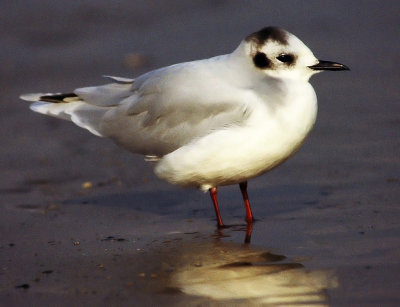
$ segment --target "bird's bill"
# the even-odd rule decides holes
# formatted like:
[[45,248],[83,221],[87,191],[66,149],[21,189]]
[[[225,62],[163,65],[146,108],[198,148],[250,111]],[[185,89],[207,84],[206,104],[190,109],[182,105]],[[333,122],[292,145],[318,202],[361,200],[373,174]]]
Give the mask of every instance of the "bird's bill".
[[333,71],[346,70],[350,70],[346,65],[334,62],[328,61],[318,60],[320,61],[316,64],[308,67],[314,70],[329,70]]

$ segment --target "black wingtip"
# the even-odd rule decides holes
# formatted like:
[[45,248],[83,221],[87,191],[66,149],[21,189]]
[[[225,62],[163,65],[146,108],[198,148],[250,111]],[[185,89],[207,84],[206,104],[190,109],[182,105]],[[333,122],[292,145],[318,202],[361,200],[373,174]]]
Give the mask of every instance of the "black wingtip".
[[40,96],[39,101],[55,103],[62,103],[69,102],[67,101],[78,97],[76,94],[72,93],[67,93],[63,94],[47,95]]

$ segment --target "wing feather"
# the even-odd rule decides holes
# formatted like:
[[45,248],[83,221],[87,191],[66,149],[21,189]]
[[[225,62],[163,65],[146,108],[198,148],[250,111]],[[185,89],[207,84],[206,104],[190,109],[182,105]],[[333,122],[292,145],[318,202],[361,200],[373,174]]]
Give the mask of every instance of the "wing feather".
[[107,112],[104,121],[103,126],[111,138],[115,139],[119,144],[134,152],[150,155],[162,156],[190,142],[195,139],[206,135],[213,131],[226,128],[233,125],[239,125],[245,121],[249,114],[249,107],[246,103],[244,89],[234,88],[226,81],[204,71],[199,71],[197,66],[193,66],[193,62],[171,66],[167,69],[157,70],[137,78],[133,84],[131,91],[132,95],[121,101],[120,105]]
[[80,88],[69,94],[35,94],[25,95],[21,98],[31,101],[39,101],[30,106],[34,111],[67,119],[97,135],[110,137],[120,145],[131,151],[151,156],[162,156],[194,140],[219,129],[225,129],[230,126],[243,124],[249,114],[249,108],[246,98],[246,90],[238,86],[232,86],[226,78],[230,72],[221,72],[225,68],[219,66],[218,61],[210,59],[206,60],[178,64],[152,71],[134,80],[120,77],[105,76],[114,82],[100,86]]

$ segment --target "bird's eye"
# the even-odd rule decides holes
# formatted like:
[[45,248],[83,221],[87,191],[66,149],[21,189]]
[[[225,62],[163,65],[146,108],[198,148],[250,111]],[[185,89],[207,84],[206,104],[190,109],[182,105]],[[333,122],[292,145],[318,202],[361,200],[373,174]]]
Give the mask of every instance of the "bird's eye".
[[294,56],[290,54],[280,54],[277,58],[280,62],[284,63],[288,63],[289,64],[293,63],[294,59]]

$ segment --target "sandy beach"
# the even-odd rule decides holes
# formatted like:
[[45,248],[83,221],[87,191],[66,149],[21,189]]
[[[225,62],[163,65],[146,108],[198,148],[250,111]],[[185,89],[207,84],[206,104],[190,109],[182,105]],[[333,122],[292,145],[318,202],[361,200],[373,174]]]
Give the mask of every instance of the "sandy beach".
[[[2,176],[0,190],[0,306],[292,306],[400,306],[400,99],[399,51],[400,7],[393,1],[317,1],[297,2],[275,1],[80,1],[73,2],[28,0],[2,3],[0,13],[0,91],[1,95],[0,166]],[[351,72],[325,72],[310,79],[318,96],[319,108],[317,123],[301,150],[283,165],[249,182],[249,194],[255,219],[250,245],[244,243],[246,231],[241,195],[238,186],[222,187],[219,192],[221,213],[229,228],[218,230],[209,194],[173,186],[158,179],[143,158],[118,148],[111,140],[99,138],[70,123],[31,112],[28,104],[19,100],[19,94],[34,92],[69,92],[75,88],[107,83],[102,74],[133,78],[154,68],[231,52],[246,35],[269,25],[284,27],[305,42],[319,59],[336,61],[350,66]]]

